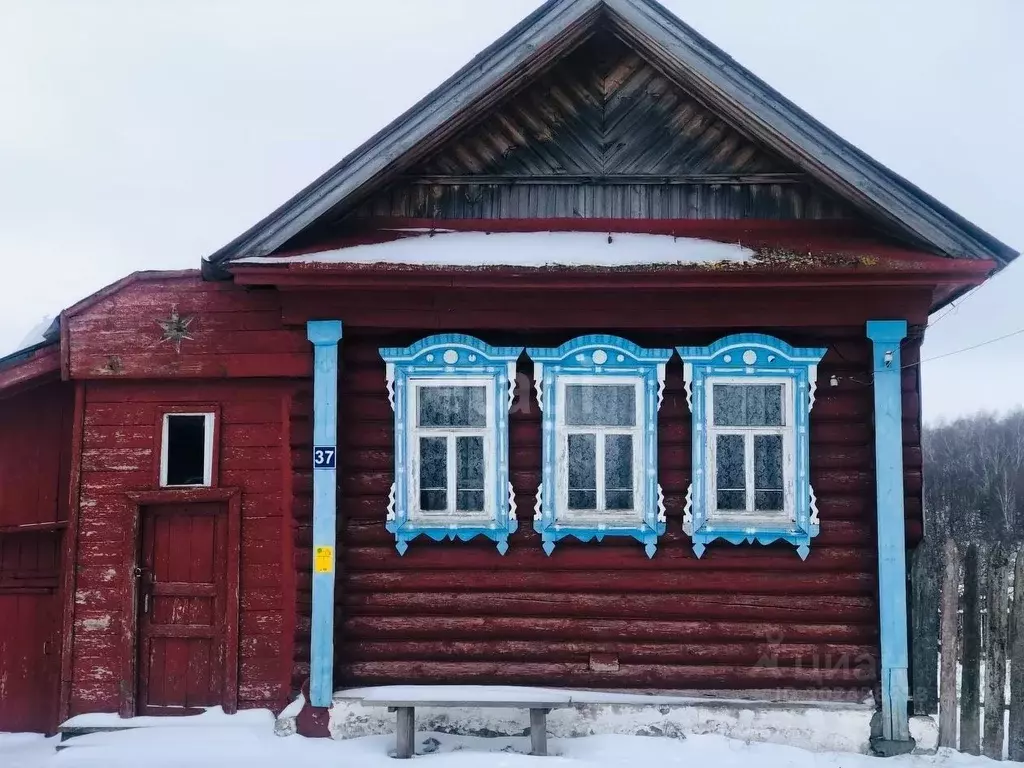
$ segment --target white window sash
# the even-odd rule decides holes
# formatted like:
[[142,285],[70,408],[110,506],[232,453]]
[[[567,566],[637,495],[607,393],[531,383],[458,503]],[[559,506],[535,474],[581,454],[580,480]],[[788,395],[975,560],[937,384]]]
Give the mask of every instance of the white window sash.
[[[408,506],[410,518],[439,522],[447,519],[468,520],[487,520],[493,518],[497,502],[493,492],[496,475],[496,460],[497,426],[494,413],[495,384],[493,378],[453,377],[410,378],[407,417],[407,455],[412,456]],[[485,427],[419,427],[419,389],[431,387],[483,387],[485,391]],[[457,511],[457,437],[483,437],[484,487],[484,509],[480,511]],[[442,437],[446,439],[446,510],[421,510],[420,438]]]
[[[168,412],[163,414],[162,425],[160,466],[160,487],[171,488],[208,487],[212,485],[212,478],[214,426],[215,414],[210,412]],[[170,422],[173,417],[204,417],[203,468],[203,482],[199,484],[174,485],[168,484],[169,436]]]
[[[796,478],[795,450],[796,434],[794,412],[793,379],[788,377],[742,377],[708,376],[705,381],[706,393],[705,425],[706,433],[706,463],[710,477],[707,487],[707,500],[708,518],[717,522],[728,520],[748,525],[763,523],[790,523],[796,520],[795,486]],[[714,421],[714,385],[739,386],[782,386],[781,405],[782,426],[761,426],[753,427],[717,426]],[[782,437],[783,507],[782,511],[762,511],[756,509],[756,492],[773,489],[756,489],[754,441],[758,435],[776,435]],[[718,436],[735,435],[744,437],[745,510],[718,510],[717,450]]]
[[[557,402],[556,436],[558,447],[556,470],[558,504],[556,518],[560,521],[574,522],[598,520],[602,522],[614,524],[618,522],[634,524],[637,519],[642,519],[644,507],[644,485],[645,445],[643,441],[645,422],[644,378],[640,376],[621,375],[594,376],[559,374],[556,381],[558,395]],[[566,423],[567,413],[567,387],[579,386],[630,385],[635,388],[635,414],[633,427],[571,425]],[[569,470],[568,441],[570,435],[596,435],[595,465],[597,509],[569,509]],[[605,438],[609,435],[632,436],[632,478],[633,508],[629,510],[608,510],[606,501]]]

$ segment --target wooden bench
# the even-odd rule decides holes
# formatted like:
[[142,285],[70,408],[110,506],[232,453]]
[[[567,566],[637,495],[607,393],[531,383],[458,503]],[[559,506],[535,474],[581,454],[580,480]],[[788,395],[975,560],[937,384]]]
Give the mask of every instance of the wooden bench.
[[547,756],[546,714],[553,709],[572,707],[570,694],[527,688],[474,686],[404,686],[377,689],[360,698],[362,705],[370,707],[385,707],[397,713],[396,744],[396,757],[402,759],[413,758],[415,751],[415,709],[419,707],[440,708],[483,708],[528,709],[530,714],[531,755]]

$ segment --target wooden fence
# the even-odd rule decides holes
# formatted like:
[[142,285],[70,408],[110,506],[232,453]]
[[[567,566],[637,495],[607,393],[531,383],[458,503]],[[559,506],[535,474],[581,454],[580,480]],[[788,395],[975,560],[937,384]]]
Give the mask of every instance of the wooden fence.
[[998,541],[963,543],[952,539],[926,541],[914,552],[911,571],[913,709],[916,714],[939,714],[939,745],[1002,761],[1007,740],[1009,760],[1024,761],[1024,593],[1015,599],[1014,585],[1024,591],[1024,547]]

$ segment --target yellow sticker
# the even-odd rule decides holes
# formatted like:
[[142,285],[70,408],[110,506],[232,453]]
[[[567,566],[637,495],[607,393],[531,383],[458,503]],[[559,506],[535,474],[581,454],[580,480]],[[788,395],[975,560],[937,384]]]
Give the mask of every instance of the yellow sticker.
[[334,570],[334,547],[326,546],[320,546],[315,548],[314,559],[314,573],[332,573]]

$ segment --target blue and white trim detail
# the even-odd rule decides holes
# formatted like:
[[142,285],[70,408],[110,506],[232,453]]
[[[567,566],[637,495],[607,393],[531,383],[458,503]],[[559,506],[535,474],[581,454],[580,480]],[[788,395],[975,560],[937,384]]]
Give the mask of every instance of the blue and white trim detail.
[[[436,541],[447,539],[467,541],[481,535],[494,540],[501,555],[507,553],[509,536],[517,529],[516,509],[509,474],[509,430],[508,413],[514,398],[517,359],[522,353],[522,347],[493,347],[472,336],[457,334],[429,336],[407,348],[383,348],[378,351],[386,364],[386,378],[390,401],[395,414],[395,481],[391,488],[386,527],[396,538],[396,547],[401,555],[407,551],[409,542],[419,536],[426,536]],[[482,438],[485,483],[483,511],[467,513],[456,511],[450,503],[448,513],[421,510],[416,458],[418,453],[417,417],[417,393],[420,388],[469,386],[486,389],[486,426],[478,430]],[[448,494],[454,495],[455,488],[448,488]]]
[[[810,550],[810,540],[819,533],[818,515],[809,472],[809,415],[814,403],[818,364],[828,350],[821,348],[795,348],[777,338],[761,334],[737,334],[721,339],[706,347],[677,347],[683,362],[687,399],[692,415],[692,482],[688,491],[684,519],[684,531],[692,538],[694,551],[699,558],[708,544],[720,538],[736,545],[745,542],[767,544],[782,540],[793,544],[801,558],[806,559]],[[780,385],[782,423],[771,431],[781,439],[784,447],[783,476],[784,510],[759,514],[748,500],[745,512],[718,513],[714,431],[712,407],[713,387],[716,383],[728,386],[759,385]],[[756,498],[755,485],[746,489],[747,499]],[[748,487],[753,473],[751,456],[748,460]]]
[[[653,557],[666,525],[663,495],[658,481],[657,416],[663,396],[667,360],[672,356],[672,349],[645,349],[625,339],[609,335],[587,335],[570,341],[557,348],[527,348],[527,353],[534,363],[534,376],[538,402],[543,412],[543,472],[536,503],[534,527],[541,535],[545,552],[550,556],[558,541],[569,536],[585,542],[611,536],[629,536],[643,543],[648,557]],[[593,489],[594,509],[569,509],[569,463],[568,432],[592,432],[597,453],[591,464],[596,477],[606,472],[604,432],[630,441],[632,489],[618,490],[605,489],[606,478],[596,479],[597,489]],[[623,427],[600,427],[601,417],[595,414],[592,428],[567,425],[567,387],[596,388],[619,385],[620,392],[634,388],[626,401],[636,412]],[[608,493],[619,493],[619,503],[602,503]]]
[[313,395],[313,437],[316,448],[313,455],[313,543],[315,555],[312,573],[312,604],[310,658],[310,703],[315,707],[330,707],[333,694],[335,560],[337,529],[336,517],[337,503],[337,432],[339,343],[343,335],[342,321],[323,320],[307,322],[307,338],[314,346]]

